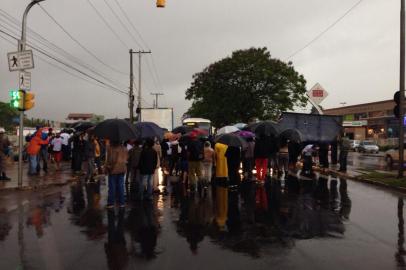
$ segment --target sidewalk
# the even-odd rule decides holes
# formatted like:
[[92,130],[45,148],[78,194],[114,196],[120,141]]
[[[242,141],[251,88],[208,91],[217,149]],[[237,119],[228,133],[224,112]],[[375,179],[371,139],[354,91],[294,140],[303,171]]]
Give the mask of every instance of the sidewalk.
[[[73,176],[70,169],[70,162],[63,162],[61,165],[62,170],[57,172],[56,172],[53,164],[48,164],[49,169],[46,175],[41,169],[40,176],[30,176],[27,174],[28,170],[28,163],[24,163],[23,170],[23,189],[26,190],[41,188],[58,185],[64,185],[72,181],[80,179],[78,176]],[[15,162],[11,165],[7,165],[6,170],[7,176],[12,179],[9,181],[0,181],[0,191],[5,190],[9,190],[18,189],[18,164],[19,163]]]

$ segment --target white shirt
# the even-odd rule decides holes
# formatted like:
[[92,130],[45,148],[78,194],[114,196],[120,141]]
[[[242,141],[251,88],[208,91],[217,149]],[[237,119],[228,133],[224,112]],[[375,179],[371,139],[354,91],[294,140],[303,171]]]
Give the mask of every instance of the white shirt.
[[64,145],[68,145],[68,140],[69,142],[70,135],[66,133],[63,133],[59,136],[62,138],[62,144]]
[[60,136],[60,138],[55,137],[51,142],[51,143],[53,147],[53,151],[57,152],[61,151],[63,142],[63,140]]

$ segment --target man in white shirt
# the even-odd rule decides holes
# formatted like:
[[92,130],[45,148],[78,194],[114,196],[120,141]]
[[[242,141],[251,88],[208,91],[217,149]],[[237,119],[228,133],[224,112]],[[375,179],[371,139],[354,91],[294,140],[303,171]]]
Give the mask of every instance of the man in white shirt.
[[69,141],[70,135],[65,131],[67,130],[63,130],[60,136],[62,139],[62,150],[63,160],[67,161],[70,160],[70,148]]

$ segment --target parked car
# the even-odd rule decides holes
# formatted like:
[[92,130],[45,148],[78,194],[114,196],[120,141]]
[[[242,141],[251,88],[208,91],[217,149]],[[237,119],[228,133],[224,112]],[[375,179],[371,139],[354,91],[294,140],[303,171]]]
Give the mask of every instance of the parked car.
[[356,148],[358,152],[367,153],[379,153],[379,148],[376,144],[375,142],[371,141],[362,141],[357,148]]
[[350,140],[350,150],[355,151],[356,151],[359,146],[360,142],[360,140]]

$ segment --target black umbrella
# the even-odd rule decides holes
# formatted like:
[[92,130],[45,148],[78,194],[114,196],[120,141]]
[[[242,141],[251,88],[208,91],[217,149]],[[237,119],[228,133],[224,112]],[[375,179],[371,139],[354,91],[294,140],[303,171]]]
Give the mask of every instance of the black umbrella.
[[156,124],[152,122],[139,122],[134,125],[134,126],[138,133],[140,137],[140,139],[154,138],[158,138],[159,140],[163,140],[164,132],[164,130]]
[[254,131],[257,135],[264,136],[271,136],[275,137],[279,135],[280,131],[277,123],[270,121],[262,121],[264,122],[259,122]]
[[262,123],[263,122],[254,122],[256,123],[252,123],[247,125],[243,128],[241,129],[243,130],[250,131],[255,133],[255,129],[259,126],[258,125]]
[[187,133],[193,130],[194,128],[195,127],[187,126],[179,126],[175,128],[172,131],[172,133],[177,134],[182,134],[182,135]]
[[109,119],[101,122],[95,127],[94,132],[95,135],[101,138],[105,138],[117,142],[121,142],[139,138],[140,135],[133,125],[129,122],[125,120],[119,119]]
[[287,129],[280,133],[279,137],[281,141],[285,141],[287,140],[297,142],[299,143],[303,141],[303,137],[301,133],[301,132],[296,129]]
[[93,123],[89,122],[80,122],[76,123],[73,127],[76,131],[85,131],[95,126]]
[[246,148],[247,146],[247,142],[241,137],[235,134],[230,133],[228,134],[224,134],[219,136],[215,138],[215,142],[224,144],[228,146],[239,147]]

